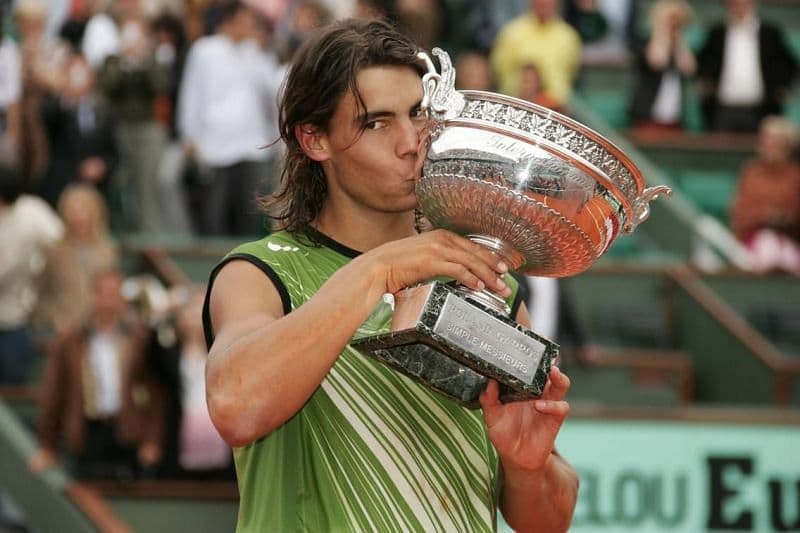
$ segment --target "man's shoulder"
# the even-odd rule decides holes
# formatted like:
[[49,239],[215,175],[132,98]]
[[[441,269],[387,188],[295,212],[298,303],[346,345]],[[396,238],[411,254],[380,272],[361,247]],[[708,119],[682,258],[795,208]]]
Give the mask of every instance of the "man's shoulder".
[[314,247],[312,242],[308,239],[296,234],[285,231],[277,231],[257,240],[251,241],[238,245],[227,254],[226,258],[230,258],[238,256],[252,256],[264,262],[281,261],[291,256],[296,256],[299,254],[305,254]]

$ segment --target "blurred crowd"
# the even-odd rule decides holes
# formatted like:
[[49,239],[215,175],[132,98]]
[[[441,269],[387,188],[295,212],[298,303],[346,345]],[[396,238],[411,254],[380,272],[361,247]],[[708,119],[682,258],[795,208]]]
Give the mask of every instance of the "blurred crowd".
[[679,130],[684,127],[687,91],[699,89],[707,130],[758,133],[757,158],[745,166],[731,216],[733,232],[752,250],[758,270],[784,269],[800,275],[800,174],[797,125],[781,115],[799,67],[780,26],[760,18],[754,0],[726,0],[727,18],[707,28],[705,41],[693,50],[685,36],[694,11],[685,0],[656,0],[645,15],[635,0],[170,0],[2,0],[0,14],[0,241],[0,383],[26,383],[39,364],[42,394],[38,425],[41,448],[30,465],[40,471],[63,456],[81,477],[131,479],[139,477],[232,477],[230,451],[214,432],[205,407],[203,373],[206,350],[201,328],[202,287],[162,287],[152,278],[124,275],[114,236],[128,232],[209,236],[257,236],[270,230],[258,200],[273,190],[281,170],[276,101],[294,52],[315,27],[340,17],[388,17],[426,49],[442,45],[455,60],[458,88],[502,92],[566,113],[584,62],[594,57],[629,57],[637,80],[629,103],[632,128],[643,130]]

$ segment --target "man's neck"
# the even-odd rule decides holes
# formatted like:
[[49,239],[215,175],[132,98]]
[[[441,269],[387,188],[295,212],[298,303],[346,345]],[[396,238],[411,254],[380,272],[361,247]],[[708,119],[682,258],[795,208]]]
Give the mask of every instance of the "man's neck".
[[359,213],[355,212],[343,213],[334,209],[324,209],[313,224],[316,229],[336,241],[352,249],[365,252],[388,242],[408,237],[415,234],[413,212],[370,214]]

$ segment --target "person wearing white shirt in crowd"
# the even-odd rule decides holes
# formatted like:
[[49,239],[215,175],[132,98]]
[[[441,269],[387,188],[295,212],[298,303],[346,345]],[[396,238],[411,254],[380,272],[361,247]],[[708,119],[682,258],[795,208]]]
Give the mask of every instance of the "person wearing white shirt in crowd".
[[759,18],[755,0],[725,0],[728,16],[727,24],[718,24],[712,27],[698,57],[698,62],[705,119],[709,128],[715,130],[755,132],[764,116],[781,114],[788,89],[798,71],[798,62],[787,45],[781,28]]
[[29,368],[37,353],[29,328],[29,319],[36,302],[35,278],[44,265],[45,250],[60,239],[63,233],[63,225],[56,213],[41,198],[21,194],[24,179],[17,171],[5,166],[0,166],[0,240],[3,244],[0,248],[0,383],[20,384],[27,380]]
[[93,5],[94,14],[88,21],[82,38],[82,52],[92,69],[96,71],[100,69],[108,56],[119,54],[121,43],[120,32],[116,23],[107,10],[110,5],[109,0],[89,0]]
[[188,156],[195,161],[199,173],[197,223],[198,232],[205,235],[254,235],[264,232],[263,222],[256,203],[256,194],[269,192],[270,163],[277,149],[272,143],[278,139],[276,97],[283,70],[270,52],[264,50],[258,40],[260,30],[254,10],[240,2],[228,2],[220,7],[218,24],[214,34],[197,40],[189,51],[178,100],[178,130]]

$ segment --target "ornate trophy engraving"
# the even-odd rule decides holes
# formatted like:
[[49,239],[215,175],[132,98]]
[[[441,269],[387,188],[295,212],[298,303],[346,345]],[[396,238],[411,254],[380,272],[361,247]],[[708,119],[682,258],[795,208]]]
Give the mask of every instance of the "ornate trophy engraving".
[[[423,78],[423,105],[432,121],[432,134],[421,178],[416,185],[417,202],[433,227],[451,230],[491,249],[511,270],[530,275],[557,277],[576,275],[591,266],[612,244],[620,232],[629,233],[648,218],[650,200],[672,191],[666,186],[645,187],[641,172],[615,145],[596,132],[567,117],[537,105],[495,93],[454,90],[455,72],[446,51],[434,49],[442,68],[438,74],[428,54],[420,53],[429,70]],[[391,332],[355,340],[351,345],[467,406],[474,407],[489,377],[499,381],[503,401],[540,396],[559,346],[514,322],[506,302],[489,291],[476,292],[454,283],[433,281],[397,293]]]

